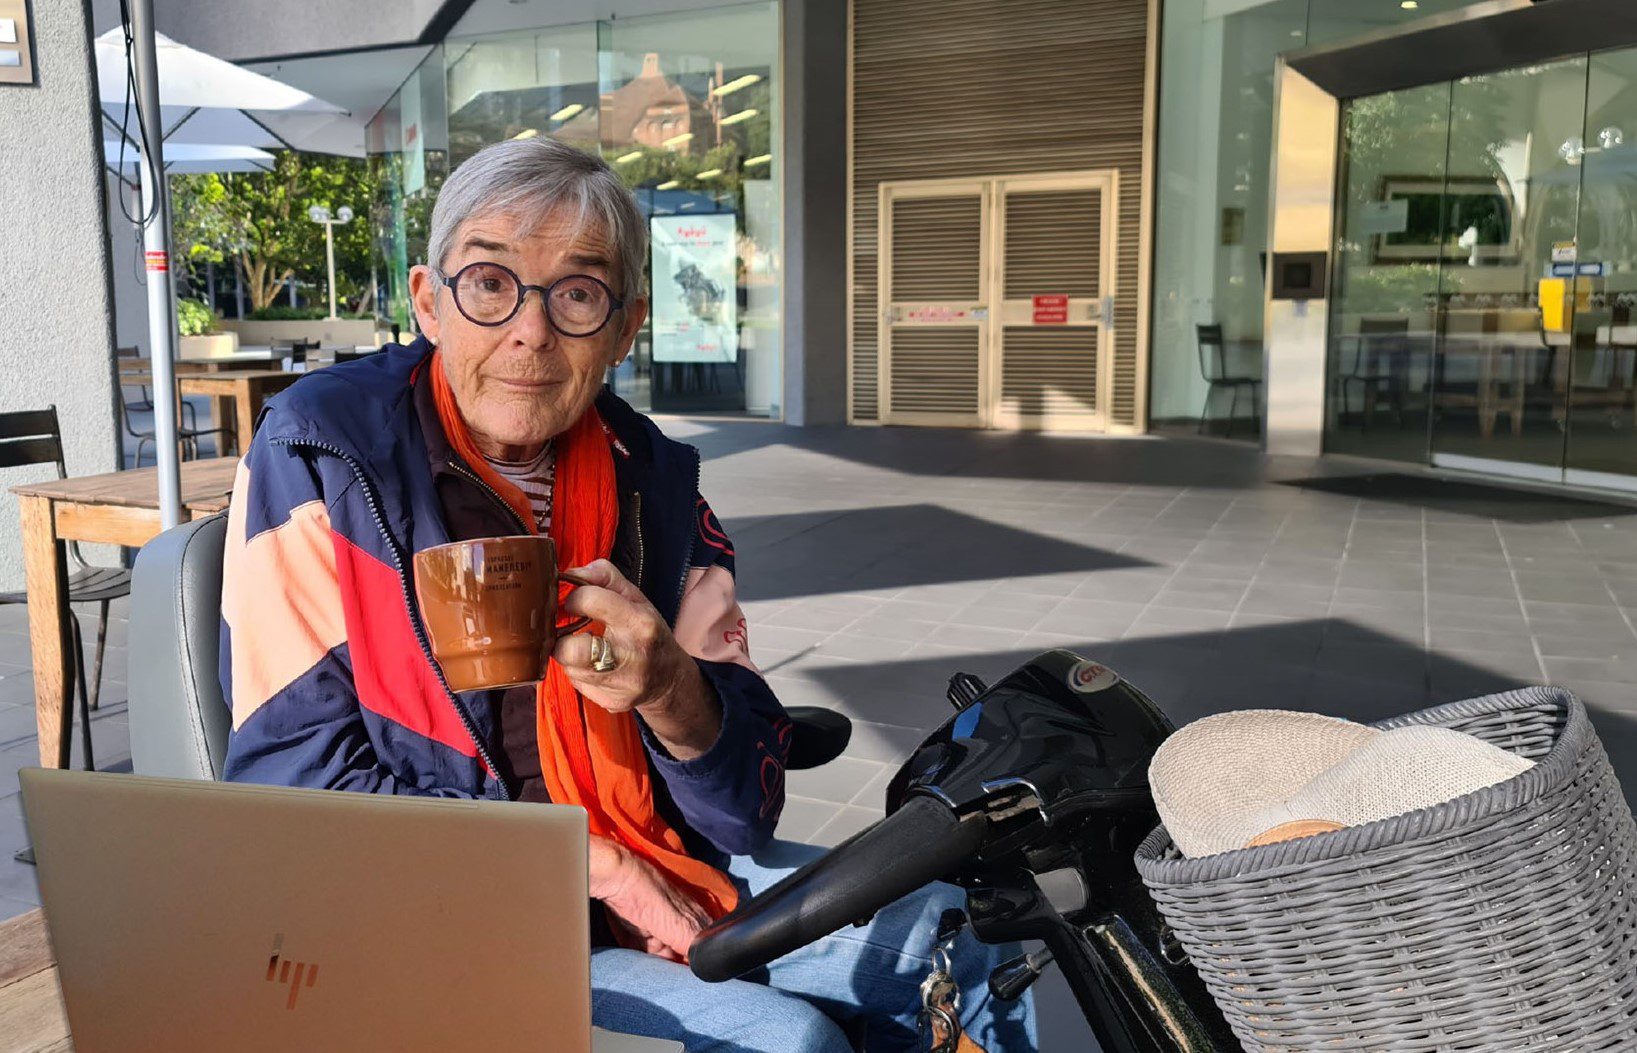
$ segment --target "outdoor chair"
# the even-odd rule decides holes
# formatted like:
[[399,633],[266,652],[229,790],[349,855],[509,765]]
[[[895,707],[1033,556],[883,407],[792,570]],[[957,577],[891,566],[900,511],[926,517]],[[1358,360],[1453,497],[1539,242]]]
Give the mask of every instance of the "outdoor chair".
[[[220,654],[220,603],[227,514],[221,513],[164,531],[139,550],[134,569],[129,637],[129,723],[133,770],[139,774],[208,780],[221,778],[231,715],[218,678]],[[820,707],[787,707],[793,727],[787,767],[791,770],[815,768],[839,756],[848,744],[852,725],[845,715]]]
[[[198,429],[194,408],[185,400],[178,400],[182,415],[178,422],[178,438],[182,444],[184,458],[197,459],[199,455],[198,438],[207,435],[224,436],[228,430],[224,427]],[[133,467],[141,467],[143,450],[150,444],[157,446],[157,429],[138,430],[132,416],[133,412],[140,411],[141,403],[126,401],[123,386],[120,391],[122,411],[122,423],[126,435],[137,440],[137,448]],[[151,411],[153,404],[151,400],[145,404]]]
[[1226,436],[1231,437],[1236,422],[1239,393],[1242,388],[1249,388],[1253,411],[1259,418],[1260,412],[1259,394],[1262,382],[1260,377],[1230,373],[1227,366],[1225,343],[1221,324],[1197,324],[1196,331],[1200,372],[1208,387],[1196,432],[1203,433],[1208,422],[1212,397],[1219,388],[1231,388],[1232,396],[1227,422]]
[[303,372],[309,354],[318,352],[322,346],[319,340],[295,339],[275,339],[270,342],[273,354],[280,362],[280,367],[286,371]]
[[1384,391],[1398,424],[1403,425],[1409,354],[1408,319],[1360,319],[1359,333],[1341,339],[1352,344],[1351,364],[1339,372],[1338,381],[1342,413],[1347,412],[1351,402],[1351,392],[1356,384],[1361,394],[1362,406],[1362,429],[1367,431],[1380,396]]
[[[144,368],[138,346],[116,348],[116,355],[122,389],[124,385],[124,374],[128,372],[141,372]],[[140,412],[152,412],[153,405],[147,385],[130,385],[137,387],[141,394],[141,399],[126,400],[125,405],[131,409]]]
[[[131,572],[123,568],[96,567],[88,563],[74,540],[66,543],[68,570],[68,611],[66,617],[70,631],[79,706],[84,765],[88,770],[95,768],[90,726],[90,711],[98,707],[111,602],[131,593]],[[58,480],[67,478],[55,405],[43,410],[0,413],[0,469],[50,463],[55,465]],[[83,642],[78,617],[72,613],[73,604],[96,603],[100,607],[93,672],[87,679]],[[0,592],[0,605],[27,604],[27,593],[21,592]],[[70,698],[62,715],[64,728],[72,728],[73,704]]]

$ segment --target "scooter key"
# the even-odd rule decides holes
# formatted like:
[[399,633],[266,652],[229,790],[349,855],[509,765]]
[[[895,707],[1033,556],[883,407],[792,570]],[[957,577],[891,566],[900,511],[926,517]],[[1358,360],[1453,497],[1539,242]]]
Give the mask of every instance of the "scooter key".
[[933,969],[920,987],[922,1027],[931,1038],[930,1053],[955,1053],[961,1034],[958,1014],[960,991],[950,972],[950,960],[946,950],[939,945],[932,952]]

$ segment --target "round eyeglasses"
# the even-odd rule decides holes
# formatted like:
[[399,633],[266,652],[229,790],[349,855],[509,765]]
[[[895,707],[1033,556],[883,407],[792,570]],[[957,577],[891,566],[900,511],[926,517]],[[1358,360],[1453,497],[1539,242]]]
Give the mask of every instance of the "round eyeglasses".
[[568,275],[547,286],[524,284],[513,271],[501,264],[490,262],[475,262],[467,265],[451,276],[441,276],[442,283],[451,289],[456,307],[466,319],[481,326],[494,327],[505,324],[516,315],[530,290],[539,291],[549,323],[561,335],[571,337],[589,337],[602,330],[614,313],[625,306],[601,280],[587,275]]

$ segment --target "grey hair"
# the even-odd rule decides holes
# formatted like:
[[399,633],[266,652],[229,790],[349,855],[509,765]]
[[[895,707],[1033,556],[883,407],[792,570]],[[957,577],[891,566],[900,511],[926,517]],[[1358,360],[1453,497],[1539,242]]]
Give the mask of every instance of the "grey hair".
[[458,229],[468,220],[481,215],[509,214],[519,218],[519,236],[527,236],[554,210],[565,205],[575,213],[580,228],[599,226],[616,248],[620,288],[615,292],[627,303],[642,295],[647,243],[646,223],[631,192],[602,158],[556,140],[541,136],[522,140],[510,139],[484,147],[460,165],[442,186],[433,209],[427,251],[429,264],[441,274]]

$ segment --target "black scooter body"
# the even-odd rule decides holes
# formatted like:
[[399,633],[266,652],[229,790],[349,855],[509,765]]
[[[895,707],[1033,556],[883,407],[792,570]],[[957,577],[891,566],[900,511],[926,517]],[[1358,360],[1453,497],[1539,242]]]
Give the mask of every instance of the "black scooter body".
[[[716,982],[743,975],[852,922],[859,921],[932,880],[952,881],[967,889],[967,913],[976,936],[989,943],[1040,939],[1052,951],[1104,1053],[1227,1053],[1241,1048],[1202,983],[1163,924],[1134,866],[1134,850],[1159,821],[1147,785],[1148,762],[1174,726],[1146,696],[1111,670],[1066,651],[1042,653],[989,689],[961,676],[950,685],[959,710],[918,747],[888,787],[886,817],[750,900],[704,931],[690,949],[690,966],[701,979]],[[1019,991],[1035,973],[1032,967],[1003,969]]]
[[[1174,726],[1151,700],[1109,668],[1062,650],[1042,654],[988,689],[929,736],[903,766],[887,790],[889,814],[915,796],[933,796],[959,814],[988,813],[989,835],[979,853],[949,878],[967,888],[973,928],[986,943],[1039,938],[1050,947],[1106,1053],[1172,1053],[1239,1049],[1225,1021],[1156,911],[1132,861],[1134,850],[1158,822],[1147,782],[1148,761]],[[1040,892],[1040,874],[1054,895]],[[1084,895],[1075,894],[1077,874]]]

